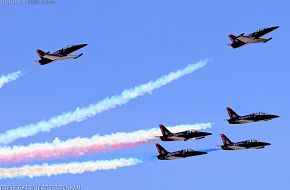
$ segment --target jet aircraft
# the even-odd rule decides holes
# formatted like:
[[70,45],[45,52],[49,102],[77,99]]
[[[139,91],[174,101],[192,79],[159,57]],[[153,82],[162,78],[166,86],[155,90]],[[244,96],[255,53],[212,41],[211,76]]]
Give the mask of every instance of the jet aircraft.
[[38,48],[36,51],[40,58],[40,60],[34,60],[34,61],[39,63],[42,65],[44,65],[52,62],[58,60],[71,59],[75,59],[83,55],[83,53],[82,53],[78,55],[72,55],[70,54],[86,46],[88,45],[86,44],[81,44],[77,45],[71,45],[61,49],[53,53],[47,52],[46,53]]
[[228,123],[231,124],[241,124],[253,122],[262,121],[267,121],[276,118],[280,117],[277,115],[262,113],[263,112],[248,114],[250,115],[240,116],[229,107],[226,107],[228,114],[230,118],[231,119],[227,119]]
[[230,141],[224,134],[221,134],[221,138],[223,142],[224,145],[221,145],[221,148],[224,150],[234,150],[251,149],[258,149],[265,148],[265,146],[271,145],[270,143],[257,141],[258,140],[247,140],[239,142],[233,143],[235,142]]
[[184,158],[188,157],[201,155],[206,154],[207,154],[207,152],[197,151],[191,149],[187,149],[173,152],[169,152],[163,148],[160,144],[156,143],[157,151],[158,149],[159,155],[156,157],[160,160],[170,160]]
[[159,126],[162,134],[162,136],[157,136],[163,141],[173,141],[182,140],[186,141],[190,139],[201,139],[206,137],[204,136],[208,136],[212,134],[210,133],[197,131],[195,130],[189,130],[181,132],[175,133],[171,133],[164,125],[160,124]]
[[248,35],[245,35],[245,33],[240,34],[239,36],[234,36],[236,35],[230,34],[228,35],[232,43],[226,44],[234,48],[238,48],[242,46],[246,45],[250,43],[265,43],[272,39],[272,37],[267,39],[261,38],[263,36],[268,33],[269,33],[278,28],[279,28],[279,26],[275,26],[273,27],[265,28],[259,29],[259,30]]

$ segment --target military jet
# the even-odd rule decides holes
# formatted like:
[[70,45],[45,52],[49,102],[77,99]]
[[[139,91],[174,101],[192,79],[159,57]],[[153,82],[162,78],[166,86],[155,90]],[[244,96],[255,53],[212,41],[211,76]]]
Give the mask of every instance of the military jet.
[[201,139],[206,137],[204,136],[208,136],[212,134],[210,133],[197,131],[195,130],[189,130],[181,132],[175,133],[171,133],[164,125],[160,124],[159,126],[162,134],[162,136],[157,136],[163,141],[173,141],[182,140],[186,141],[190,139]]
[[163,148],[160,144],[156,143],[157,151],[158,149],[159,155],[156,157],[160,160],[170,160],[184,158],[188,157],[201,155],[206,154],[207,154],[207,152],[197,151],[195,151],[191,149],[187,149],[173,152],[169,152]]
[[72,55],[70,54],[86,46],[88,45],[86,44],[81,44],[77,45],[71,45],[63,48],[53,53],[47,52],[46,53],[38,48],[36,51],[40,58],[40,60],[34,60],[34,61],[39,63],[42,65],[44,65],[52,62],[58,60],[70,59],[74,59],[78,58],[84,54],[82,53],[78,55]]
[[265,28],[259,29],[259,30],[248,35],[245,35],[245,33],[240,34],[239,36],[234,36],[236,35],[230,34],[228,35],[232,43],[226,44],[234,48],[238,48],[242,46],[246,45],[250,43],[265,43],[272,39],[272,37],[267,39],[261,38],[264,35],[271,32],[276,29],[280,27],[279,26],[275,26],[273,27]]
[[227,138],[224,134],[221,134],[221,138],[223,142],[224,145],[221,145],[221,148],[224,150],[234,150],[251,149],[258,149],[265,148],[265,146],[271,145],[270,143],[262,142],[260,142],[256,140],[247,140],[239,142],[234,143]]
[[253,122],[262,121],[267,121],[276,118],[280,117],[277,115],[262,113],[263,112],[248,114],[250,115],[240,116],[229,107],[226,107],[228,114],[230,118],[231,119],[227,119],[228,123],[231,124],[241,124]]

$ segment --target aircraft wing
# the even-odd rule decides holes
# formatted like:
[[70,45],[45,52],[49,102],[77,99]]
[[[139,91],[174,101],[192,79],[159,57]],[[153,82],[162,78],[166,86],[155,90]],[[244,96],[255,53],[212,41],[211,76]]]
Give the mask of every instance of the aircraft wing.
[[175,157],[183,158],[192,157],[193,156],[197,156],[205,154],[207,154],[207,152],[197,151],[196,151],[192,153],[189,153],[177,156]]
[[238,36],[238,40],[239,40],[245,43],[249,43],[253,41],[254,40],[256,39],[253,37],[244,36],[240,36],[239,38]]
[[266,39],[262,38],[258,38],[247,36],[241,36],[237,38],[239,40],[245,43],[259,43],[264,42],[264,43],[270,40],[271,39],[273,38]]
[[33,60],[36,62],[41,63],[39,64],[44,65],[52,62],[56,60],[53,60],[42,57],[40,60]]

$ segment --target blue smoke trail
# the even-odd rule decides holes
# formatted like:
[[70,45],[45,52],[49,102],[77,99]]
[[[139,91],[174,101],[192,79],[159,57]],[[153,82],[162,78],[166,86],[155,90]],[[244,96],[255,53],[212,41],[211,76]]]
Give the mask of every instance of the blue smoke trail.
[[220,148],[208,148],[210,149],[199,150],[201,151],[209,153],[209,152],[218,151],[222,149]]

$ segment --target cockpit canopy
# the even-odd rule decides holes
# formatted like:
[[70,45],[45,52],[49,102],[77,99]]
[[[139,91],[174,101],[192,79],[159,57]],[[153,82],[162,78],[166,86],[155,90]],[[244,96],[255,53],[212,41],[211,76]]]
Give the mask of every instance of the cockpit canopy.
[[259,113],[255,113],[255,115],[266,115],[268,114],[261,112],[257,112]]
[[192,149],[185,149],[184,152],[194,152],[194,150]]
[[197,131],[193,129],[189,130],[187,130],[186,133],[196,133]]
[[268,28],[266,28],[266,26],[265,28],[261,28],[256,31],[258,32],[262,31]]
[[62,54],[64,50],[65,49],[61,49],[55,52],[53,53],[58,54]]
[[66,49],[74,46],[76,45],[69,45],[65,47],[62,49]]
[[62,54],[64,51],[65,50],[74,46],[76,45],[69,45],[53,53],[58,54]]
[[260,142],[254,139],[250,139],[252,140],[248,140],[244,142],[251,143],[253,143]]

